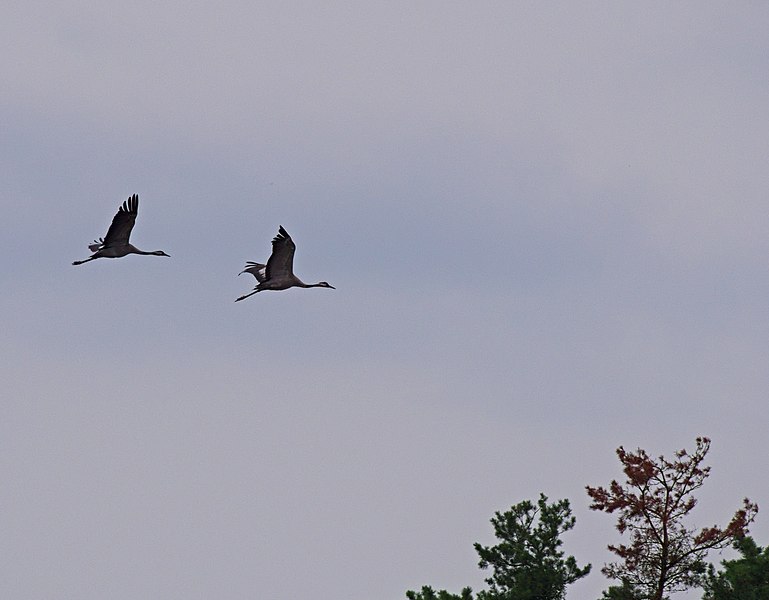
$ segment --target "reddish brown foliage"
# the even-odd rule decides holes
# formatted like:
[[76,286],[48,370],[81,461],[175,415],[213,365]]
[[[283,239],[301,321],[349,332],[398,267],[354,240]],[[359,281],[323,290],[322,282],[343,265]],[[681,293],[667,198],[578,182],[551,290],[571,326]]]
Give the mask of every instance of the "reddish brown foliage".
[[609,513],[618,512],[617,528],[620,534],[630,534],[630,544],[610,545],[609,549],[623,561],[606,565],[603,569],[604,575],[623,580],[643,589],[653,600],[662,600],[665,593],[698,585],[705,568],[704,557],[710,549],[727,547],[735,538],[745,535],[759,507],[746,498],[725,529],[715,526],[696,532],[687,528],[682,521],[698,503],[693,493],[703,485],[710,472],[710,467],[701,465],[711,445],[707,437],[696,438],[697,449],[690,455],[684,449],[675,453],[675,459],[671,461],[661,456],[656,460],[651,459],[645,451],[628,452],[621,446],[617,453],[627,479],[624,485],[612,480],[608,488],[586,486],[587,492],[592,500],[591,509]]

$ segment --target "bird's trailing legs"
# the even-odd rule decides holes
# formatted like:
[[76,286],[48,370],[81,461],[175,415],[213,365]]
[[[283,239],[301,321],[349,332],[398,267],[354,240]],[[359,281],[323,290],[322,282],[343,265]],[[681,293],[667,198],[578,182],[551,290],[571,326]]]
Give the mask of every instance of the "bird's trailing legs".
[[240,297],[235,300],[235,302],[237,302],[247,298],[257,293],[262,290],[257,289],[248,294]]
[[71,264],[74,265],[80,265],[95,259],[97,257],[93,257],[93,256],[86,259],[79,261],[75,261]]

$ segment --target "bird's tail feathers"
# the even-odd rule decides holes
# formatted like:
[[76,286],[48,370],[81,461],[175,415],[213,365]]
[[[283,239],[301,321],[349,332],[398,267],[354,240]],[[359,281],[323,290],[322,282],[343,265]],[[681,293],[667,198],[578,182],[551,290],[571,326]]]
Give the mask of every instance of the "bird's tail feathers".
[[266,273],[266,265],[259,263],[247,261],[246,266],[239,274],[248,273],[252,274],[257,280],[260,283],[264,282],[267,278]]
[[103,238],[99,238],[99,240],[94,240],[94,242],[88,246],[89,250],[93,251],[91,252],[96,252],[104,247],[104,240]]

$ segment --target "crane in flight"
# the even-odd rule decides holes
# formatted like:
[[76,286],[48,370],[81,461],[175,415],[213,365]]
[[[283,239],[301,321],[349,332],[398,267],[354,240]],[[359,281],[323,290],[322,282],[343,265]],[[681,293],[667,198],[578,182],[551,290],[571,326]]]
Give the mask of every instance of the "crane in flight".
[[120,207],[113,220],[105,237],[94,241],[88,248],[93,252],[92,256],[84,260],[74,261],[72,265],[79,265],[100,258],[119,258],[130,254],[170,256],[161,250],[151,251],[142,251],[129,243],[129,238],[135,223],[138,212],[138,195],[133,193]]
[[290,236],[281,225],[278,233],[272,241],[272,252],[266,264],[248,261],[244,270],[238,274],[249,273],[255,277],[258,283],[252,292],[236,299],[235,302],[240,301],[263,290],[283,290],[294,287],[310,288],[314,287],[335,288],[325,281],[313,284],[307,284],[300,280],[293,272],[293,259],[296,247]]

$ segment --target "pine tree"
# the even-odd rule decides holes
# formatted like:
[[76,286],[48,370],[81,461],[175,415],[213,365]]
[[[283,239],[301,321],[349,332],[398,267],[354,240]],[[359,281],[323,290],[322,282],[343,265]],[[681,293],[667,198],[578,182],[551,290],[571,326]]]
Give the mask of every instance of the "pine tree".
[[666,593],[701,585],[706,571],[704,559],[709,550],[724,547],[745,534],[758,509],[757,505],[746,499],[725,528],[715,526],[696,531],[687,528],[684,521],[697,503],[694,492],[703,486],[711,468],[702,464],[710,446],[710,439],[703,437],[696,439],[696,451],[690,455],[684,449],[676,452],[674,460],[670,461],[661,456],[654,461],[643,449],[628,453],[622,446],[617,453],[627,479],[624,485],[613,480],[608,488],[587,486],[587,492],[593,501],[591,509],[618,513],[617,529],[621,534],[629,533],[630,544],[610,545],[609,549],[620,558],[621,562],[609,564],[602,571],[606,576],[625,581],[652,600],[663,600]]

